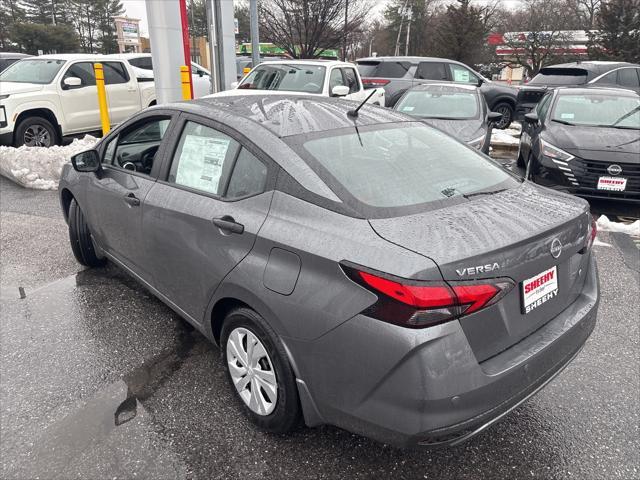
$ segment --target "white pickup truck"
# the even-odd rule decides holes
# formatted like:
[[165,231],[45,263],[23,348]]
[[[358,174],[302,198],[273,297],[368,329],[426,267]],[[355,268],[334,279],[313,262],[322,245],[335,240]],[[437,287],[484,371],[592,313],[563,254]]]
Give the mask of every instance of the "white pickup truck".
[[105,83],[111,126],[119,124],[134,113],[157,102],[153,82],[138,82],[128,62],[108,56],[80,54],[60,54],[27,58],[15,63],[0,74],[0,145],[50,146],[60,144],[65,137],[100,131],[101,127],[93,64],[100,62],[104,65]]
[[255,67],[235,85],[233,89],[210,95],[215,96],[266,94],[271,93],[293,95],[303,95],[341,97],[356,101],[364,101],[370,94],[369,103],[385,107],[385,94],[383,88],[365,89],[357,69],[353,64],[345,62],[325,60],[278,60],[264,62]]

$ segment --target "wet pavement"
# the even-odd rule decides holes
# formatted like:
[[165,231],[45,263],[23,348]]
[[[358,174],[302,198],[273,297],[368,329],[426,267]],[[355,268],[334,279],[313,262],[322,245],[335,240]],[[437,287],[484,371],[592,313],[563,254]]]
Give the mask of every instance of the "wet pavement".
[[[0,313],[0,454],[3,479],[52,478],[218,478],[222,479],[285,478],[364,478],[431,479],[527,478],[640,479],[640,342],[638,324],[640,305],[639,251],[633,240],[622,234],[599,234],[595,249],[601,276],[602,297],[597,327],[578,358],[546,388],[499,423],[459,448],[401,451],[331,427],[303,428],[287,437],[262,434],[244,419],[225,377],[219,351],[160,302],[115,267],[83,271],[73,259],[55,192],[26,191],[2,179],[0,183]],[[25,298],[20,298],[19,286],[23,287]]]

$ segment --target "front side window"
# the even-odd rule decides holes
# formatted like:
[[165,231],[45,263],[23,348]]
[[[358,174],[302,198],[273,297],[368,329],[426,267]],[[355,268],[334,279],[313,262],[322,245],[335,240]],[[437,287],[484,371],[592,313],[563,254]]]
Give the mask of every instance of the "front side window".
[[518,185],[518,181],[511,175],[489,160],[440,131],[422,124],[408,123],[383,126],[379,125],[357,129],[347,128],[325,132],[311,140],[289,138],[290,144],[345,202],[364,215],[379,215],[379,209],[385,209],[384,214],[392,215],[400,208],[399,214],[406,214],[421,208],[428,203],[485,191],[507,188]]
[[239,149],[239,144],[229,136],[212,128],[189,121],[185,126],[173,159],[169,175],[169,182],[218,196],[222,196],[224,187],[222,180],[225,167],[229,168]]
[[479,81],[478,77],[468,69],[462,66],[455,64],[449,64],[449,68],[451,73],[451,77],[454,82],[461,83],[467,83],[477,85]]
[[331,93],[332,92],[334,87],[337,86],[343,86],[345,85],[341,69],[337,68],[334,68],[331,72],[329,82],[329,92]]
[[46,59],[30,60],[24,59],[13,64],[0,73],[0,81],[23,83],[46,84],[51,83],[66,61],[64,60]]
[[559,96],[552,113],[552,120],[571,125],[610,127],[636,129],[640,129],[640,98],[632,96],[620,96],[608,93],[594,94],[564,94]]
[[92,86],[96,85],[95,79],[94,68],[93,63],[89,62],[80,62],[74,64],[70,66],[64,74],[63,79],[74,77],[81,79],[81,87]]
[[150,175],[153,168],[160,145],[170,123],[170,118],[153,118],[139,121],[124,130],[113,140],[107,145],[103,158],[103,164],[110,164],[128,170]]
[[544,121],[550,106],[552,97],[552,94],[546,94],[536,107],[536,112],[540,120]]
[[395,108],[400,112],[422,118],[468,119],[477,118],[479,114],[479,104],[477,95],[472,92],[460,92],[444,91],[434,88],[434,90],[417,90],[407,92],[400,100]]
[[238,87],[240,89],[287,91],[320,94],[323,90],[326,67],[322,66],[295,64],[262,64],[257,67],[243,79]]
[[617,83],[622,86],[636,88],[640,87],[640,80],[638,74],[640,71],[640,69],[632,68],[623,68],[618,71]]
[[423,62],[419,64],[415,77],[417,79],[440,80],[447,80],[447,75],[444,63],[436,62]]
[[355,93],[360,90],[360,86],[354,68],[343,68],[344,77],[347,85],[350,89],[349,93]]

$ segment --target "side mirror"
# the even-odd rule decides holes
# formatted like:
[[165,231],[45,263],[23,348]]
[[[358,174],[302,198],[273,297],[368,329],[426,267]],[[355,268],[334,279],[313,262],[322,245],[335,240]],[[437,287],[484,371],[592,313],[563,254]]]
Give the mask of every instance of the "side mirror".
[[70,88],[74,88],[81,87],[82,85],[82,81],[80,78],[76,77],[68,77],[63,80],[63,84],[67,89]]
[[503,115],[501,113],[492,111],[488,113],[488,122],[491,123],[495,123],[499,122],[502,118]]
[[236,81],[230,84],[231,89],[236,89],[238,87],[239,83],[240,82]]
[[478,78],[476,86],[481,87],[483,85],[484,81],[482,78]]
[[199,77],[203,77],[204,76],[204,72],[202,70],[198,70],[197,73]]
[[331,96],[338,97],[344,96],[348,95],[350,90],[348,86],[341,85],[337,85],[332,88],[331,92]]
[[89,151],[82,152],[71,157],[71,162],[74,169],[79,172],[97,172],[101,168],[101,164],[99,156],[97,150],[87,150]]
[[539,122],[539,118],[537,114],[532,112],[533,113],[528,113],[524,115],[524,119],[526,123],[531,124],[536,124]]

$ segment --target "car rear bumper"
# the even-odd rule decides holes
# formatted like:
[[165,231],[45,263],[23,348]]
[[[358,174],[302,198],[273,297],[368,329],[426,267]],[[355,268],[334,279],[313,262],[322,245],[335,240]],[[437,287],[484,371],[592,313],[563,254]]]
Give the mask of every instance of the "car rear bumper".
[[309,363],[298,363],[298,370],[307,387],[321,421],[388,443],[403,447],[419,445],[427,446],[456,445],[470,438],[501,418],[535,393],[558,374],[579,352],[595,326],[598,305],[599,289],[595,260],[591,257],[583,289],[577,300],[538,330],[506,350],[478,364],[458,321],[422,330],[410,330],[390,325],[359,315],[314,342],[304,344],[287,342],[294,357],[309,359]]

